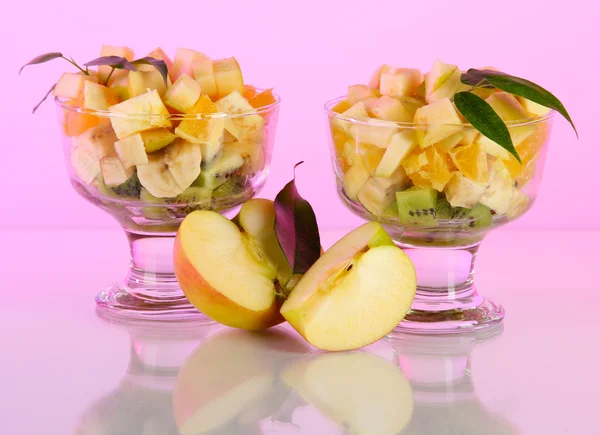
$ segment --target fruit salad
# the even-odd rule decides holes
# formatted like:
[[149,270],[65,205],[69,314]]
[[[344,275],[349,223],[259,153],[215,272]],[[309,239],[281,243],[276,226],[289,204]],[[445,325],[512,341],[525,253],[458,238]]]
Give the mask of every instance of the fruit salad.
[[376,70],[368,84],[349,85],[347,95],[326,104],[329,119],[335,172],[341,197],[352,210],[365,217],[400,226],[406,231],[428,229],[434,232],[449,228],[469,232],[475,232],[516,218],[525,212],[532,202],[539,178],[536,168],[544,156],[546,142],[549,134],[551,110],[530,101],[489,86],[472,91],[487,102],[506,125],[521,162],[505,149],[470,125],[457,109],[453,101],[454,95],[471,87],[461,82],[461,70],[456,66],[437,61],[425,75],[419,70],[383,65]]
[[140,64],[135,62],[133,52],[130,48],[103,46],[100,57],[113,56],[131,61],[135,68],[114,68],[104,65],[78,72],[65,72],[54,88],[65,140],[66,152],[73,182],[78,191],[89,199],[109,207],[127,207],[137,222],[179,220],[191,211],[198,209],[222,210],[236,205],[253,196],[264,183],[272,147],[279,100],[270,89],[261,90],[245,83],[239,64],[234,57],[214,60],[199,52],[178,47],[172,61],[162,49],[158,48],[147,55],[146,59],[163,61],[166,68],[165,74],[148,62]]

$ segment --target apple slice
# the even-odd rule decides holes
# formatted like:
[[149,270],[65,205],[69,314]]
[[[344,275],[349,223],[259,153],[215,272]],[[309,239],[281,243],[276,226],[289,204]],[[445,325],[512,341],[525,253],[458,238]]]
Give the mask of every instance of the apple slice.
[[440,99],[452,97],[456,91],[460,83],[461,72],[456,65],[446,64],[437,59],[430,70],[425,76],[425,94],[427,103],[430,104],[440,100]]
[[93,83],[98,83],[98,77],[89,75],[85,75],[81,73],[63,73],[56,85],[53,91],[53,95],[57,97],[71,99],[76,99],[83,93],[84,89],[85,83],[89,81]]
[[425,148],[445,139],[461,131],[462,129],[461,121],[455,108],[451,101],[447,98],[443,98],[434,103],[426,105],[416,110],[414,122],[424,127],[416,130],[417,135],[421,148]]
[[416,275],[414,266],[408,256],[397,247],[379,223],[370,222],[349,233],[328,250],[304,275],[290,294],[280,310],[283,317],[313,346],[326,350],[345,350],[358,348],[376,341],[391,331],[406,315],[414,298],[416,290]]

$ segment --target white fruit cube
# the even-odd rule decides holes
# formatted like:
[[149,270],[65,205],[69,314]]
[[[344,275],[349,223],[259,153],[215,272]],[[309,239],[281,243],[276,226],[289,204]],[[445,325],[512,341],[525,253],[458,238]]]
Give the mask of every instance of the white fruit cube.
[[388,121],[401,122],[412,122],[413,116],[398,99],[387,96],[383,96],[379,98],[367,100],[365,104],[367,110],[370,115],[375,118]]
[[448,98],[444,98],[434,103],[421,107],[416,111],[414,121],[424,127],[417,130],[417,136],[421,147],[425,148],[443,140],[462,130],[461,121],[455,108]]
[[221,98],[225,97],[235,91],[242,93],[244,89],[244,83],[242,73],[239,65],[237,61],[234,57],[226,58],[227,59],[215,60],[213,63],[214,76],[217,90],[218,97]]
[[509,172],[501,162],[499,162],[491,168],[490,181],[482,196],[479,201],[482,204],[486,206],[500,215],[506,214],[509,210],[514,190],[513,182]]
[[115,156],[115,150],[114,145],[117,140],[115,133],[111,125],[107,123],[103,123],[87,130],[76,138],[77,145],[92,150],[97,159],[101,159],[108,156]]
[[[242,141],[259,142],[263,139],[264,129],[264,118],[256,114],[249,114],[244,116],[226,118],[225,123],[225,127],[237,140]],[[220,112],[231,114],[240,114],[254,112],[255,110],[239,91],[233,91],[228,95],[215,103]]]
[[410,130],[406,130],[394,134],[391,139],[381,161],[374,172],[377,177],[389,177],[396,172],[402,162],[412,151],[417,145],[417,140],[414,131]]
[[392,97],[397,97],[413,95],[420,84],[422,80],[421,72],[417,69],[399,68],[392,68],[382,73],[380,79],[380,94]]
[[53,91],[53,95],[60,98],[75,99],[79,97],[84,90],[85,83],[89,81],[94,83],[98,83],[98,77],[81,73],[63,73],[56,85]]
[[152,66],[153,70],[143,71],[131,71],[128,76],[128,91],[129,99],[143,94],[150,90],[156,89],[161,97],[163,97],[167,91],[167,87],[161,73]]
[[477,183],[463,175],[459,172],[455,172],[452,177],[446,185],[444,189],[445,194],[448,201],[453,207],[457,207],[472,208],[481,198],[486,188],[484,184]]
[[425,76],[425,96],[428,104],[433,103],[442,99],[452,97],[457,90],[460,83],[461,72],[456,65],[446,64],[438,60],[436,60],[430,70]]
[[348,87],[348,100],[352,106],[353,105],[359,102],[372,98],[377,98],[376,92],[371,88],[366,85],[357,84],[359,85],[353,85]]
[[136,165],[148,163],[148,158],[146,153],[144,141],[141,135],[139,133],[117,141],[114,145],[117,154],[126,169]]
[[169,87],[165,95],[165,104],[181,112],[185,112],[191,108],[198,100],[201,94],[201,89],[199,84],[189,76],[182,73],[172,86]]
[[[115,46],[103,45],[100,52],[100,57],[109,56],[114,56],[123,57],[129,61],[134,60],[134,53],[131,48],[123,46]],[[98,66],[98,76],[100,84],[105,82],[112,70],[112,67],[106,65]],[[126,70],[115,70],[110,77],[110,81],[109,85],[127,76],[129,72]]]
[[[144,130],[161,127],[165,127],[170,128],[169,113],[156,90],[153,90],[146,93],[109,107],[109,111],[115,115],[111,117],[111,122],[117,138],[121,139]],[[126,115],[138,115],[130,118]],[[153,116],[138,116],[140,115],[155,115]]]
[[527,99],[519,96],[517,98],[520,103],[526,111],[530,114],[534,116],[544,116],[550,113],[551,109],[549,108]]
[[84,109],[89,110],[97,110],[106,111],[110,105],[109,100],[109,90],[107,87],[103,86],[91,81],[85,81],[84,85],[83,94],[83,103]]
[[100,160],[100,165],[103,178],[106,186],[117,186],[127,181],[132,176],[135,171],[134,167],[126,169],[118,156],[111,156],[109,157],[105,157]]

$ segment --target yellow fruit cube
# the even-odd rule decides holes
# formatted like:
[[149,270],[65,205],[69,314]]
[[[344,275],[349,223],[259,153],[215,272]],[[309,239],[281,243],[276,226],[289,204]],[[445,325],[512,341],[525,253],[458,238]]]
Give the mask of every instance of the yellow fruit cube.
[[83,108],[86,110],[97,110],[106,111],[110,105],[116,103],[115,99],[110,92],[109,88],[90,81],[85,81],[83,92]]
[[381,98],[366,100],[365,105],[368,113],[373,117],[382,120],[398,122],[412,122],[413,116],[398,99],[386,96],[379,97]]
[[185,74],[195,79],[200,86],[202,94],[206,94],[212,99],[216,99],[217,95],[217,90],[213,70],[213,64],[211,59],[204,54],[196,51],[182,48],[177,48],[173,64],[173,73],[172,78],[177,79],[181,74]]
[[[148,53],[147,57],[150,57],[156,59],[163,60],[167,66],[168,71],[170,79],[174,81],[176,79],[172,77],[173,71],[173,62],[170,57],[166,54],[162,48],[158,47]],[[151,65],[139,65],[137,69],[140,71],[156,71],[155,67]]]
[[[219,141],[223,133],[225,122],[224,118],[214,117],[208,117],[202,118],[200,115],[200,119],[184,119],[175,130],[175,134],[193,143],[214,143]],[[217,114],[219,111],[216,104],[212,102],[207,95],[202,95],[194,106],[188,110],[187,114],[192,115],[196,114],[201,115]]]
[[53,91],[53,95],[60,98],[77,99],[83,93],[85,84],[87,82],[98,83],[98,77],[81,73],[63,73],[63,74],[57,83]]
[[[127,47],[103,45],[100,53],[100,57],[109,56],[114,56],[123,57],[129,61],[134,60],[134,53],[131,48]],[[110,66],[103,65],[98,67],[98,76],[99,82],[104,84],[112,69]],[[114,82],[127,76],[128,72],[127,70],[115,70],[110,77],[109,85]]]
[[139,133],[144,144],[145,149],[146,153],[151,153],[159,150],[165,147],[174,141],[178,137],[169,130],[165,128],[158,128],[156,129],[146,130]]
[[108,186],[117,186],[127,181],[132,176],[135,171],[135,167],[125,168],[118,156],[109,156],[109,157],[105,157],[100,160],[100,166],[105,185]]
[[460,172],[472,180],[477,182],[484,183],[488,181],[488,173],[487,156],[485,150],[477,143],[473,143],[475,144],[456,147],[449,152],[452,160]]
[[530,115],[535,116],[544,116],[550,113],[551,109],[547,107],[541,105],[525,98],[519,96],[517,98],[520,103],[523,107]]
[[148,163],[148,158],[146,153],[144,141],[139,133],[129,137],[119,140],[114,143],[114,147],[117,154],[126,169],[136,165]]
[[375,90],[371,88],[366,85],[362,85],[358,84],[359,85],[353,85],[348,87],[348,100],[352,106],[358,102],[366,100],[372,98],[377,98],[378,96]]
[[392,68],[381,73],[379,88],[381,95],[386,95],[392,97],[397,97],[413,95],[423,79],[421,73],[418,69],[398,68]]
[[165,95],[167,88],[164,80],[161,74],[152,66],[153,70],[143,71],[131,71],[128,76],[128,94],[129,98],[135,97],[146,93],[149,88],[151,90],[156,89],[161,97],[161,98]]
[[[155,89],[146,93],[109,107],[109,111],[113,114],[110,119],[117,137],[121,139],[141,131],[147,130],[160,127],[172,127],[169,118],[170,114]],[[128,115],[154,115],[152,116],[142,116],[128,117]]]
[[262,116],[250,113],[255,111],[255,110],[239,91],[233,91],[228,95],[215,103],[219,111],[225,113],[233,115],[246,114],[242,116],[227,117],[225,121],[225,127],[238,141],[259,142],[263,140],[265,120]]
[[242,73],[237,60],[233,57],[224,59],[216,60],[213,63],[214,76],[216,85],[218,98],[223,98],[235,91],[242,93],[244,90],[244,83]]
[[461,131],[462,130],[461,121],[455,108],[448,98],[444,98],[436,102],[422,107],[416,110],[414,121],[422,126],[416,131],[420,146],[424,148],[428,147],[449,137]]
[[353,140],[349,140],[345,143],[342,155],[348,165],[352,166],[361,163],[370,174],[374,172],[380,163],[385,152],[385,150],[371,145],[360,144]]
[[166,105],[180,112],[186,112],[194,106],[200,97],[201,93],[200,85],[193,79],[189,76],[185,74],[181,74],[173,84],[168,89],[165,95],[164,101]]

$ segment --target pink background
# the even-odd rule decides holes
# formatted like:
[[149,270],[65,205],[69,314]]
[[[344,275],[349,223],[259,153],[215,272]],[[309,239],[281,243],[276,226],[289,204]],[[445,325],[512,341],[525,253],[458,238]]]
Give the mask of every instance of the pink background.
[[263,87],[274,87],[283,100],[271,176],[262,196],[273,198],[281,186],[291,178],[293,164],[301,159],[307,162],[298,172],[300,192],[314,204],[320,224],[326,227],[358,225],[361,221],[344,208],[337,199],[329,159],[323,101],[344,93],[347,84],[366,83],[374,67],[382,63],[428,69],[436,57],[464,68],[489,65],[534,80],[555,93],[568,108],[580,131],[579,142],[564,120],[556,118],[544,180],[536,206],[512,228],[600,228],[594,212],[600,209],[589,180],[599,173],[600,149],[592,138],[597,128],[597,84],[600,8],[596,2],[580,0],[562,1],[551,0],[445,1],[330,1],[218,1],[178,0],[161,10],[158,2],[104,0],[100,2],[21,0],[4,9],[0,37],[3,59],[0,77],[2,85],[1,124],[3,153],[0,180],[2,195],[0,225],[4,228],[63,228],[116,227],[111,217],[79,198],[67,181],[53,105],[46,103],[34,117],[29,112],[68,64],[58,61],[26,70],[17,78],[18,67],[38,54],[55,50],[70,54],[82,63],[97,56],[102,44],[129,45],[141,56],[159,44],[172,55],[176,46],[198,49],[213,57],[237,56],[247,82]]

